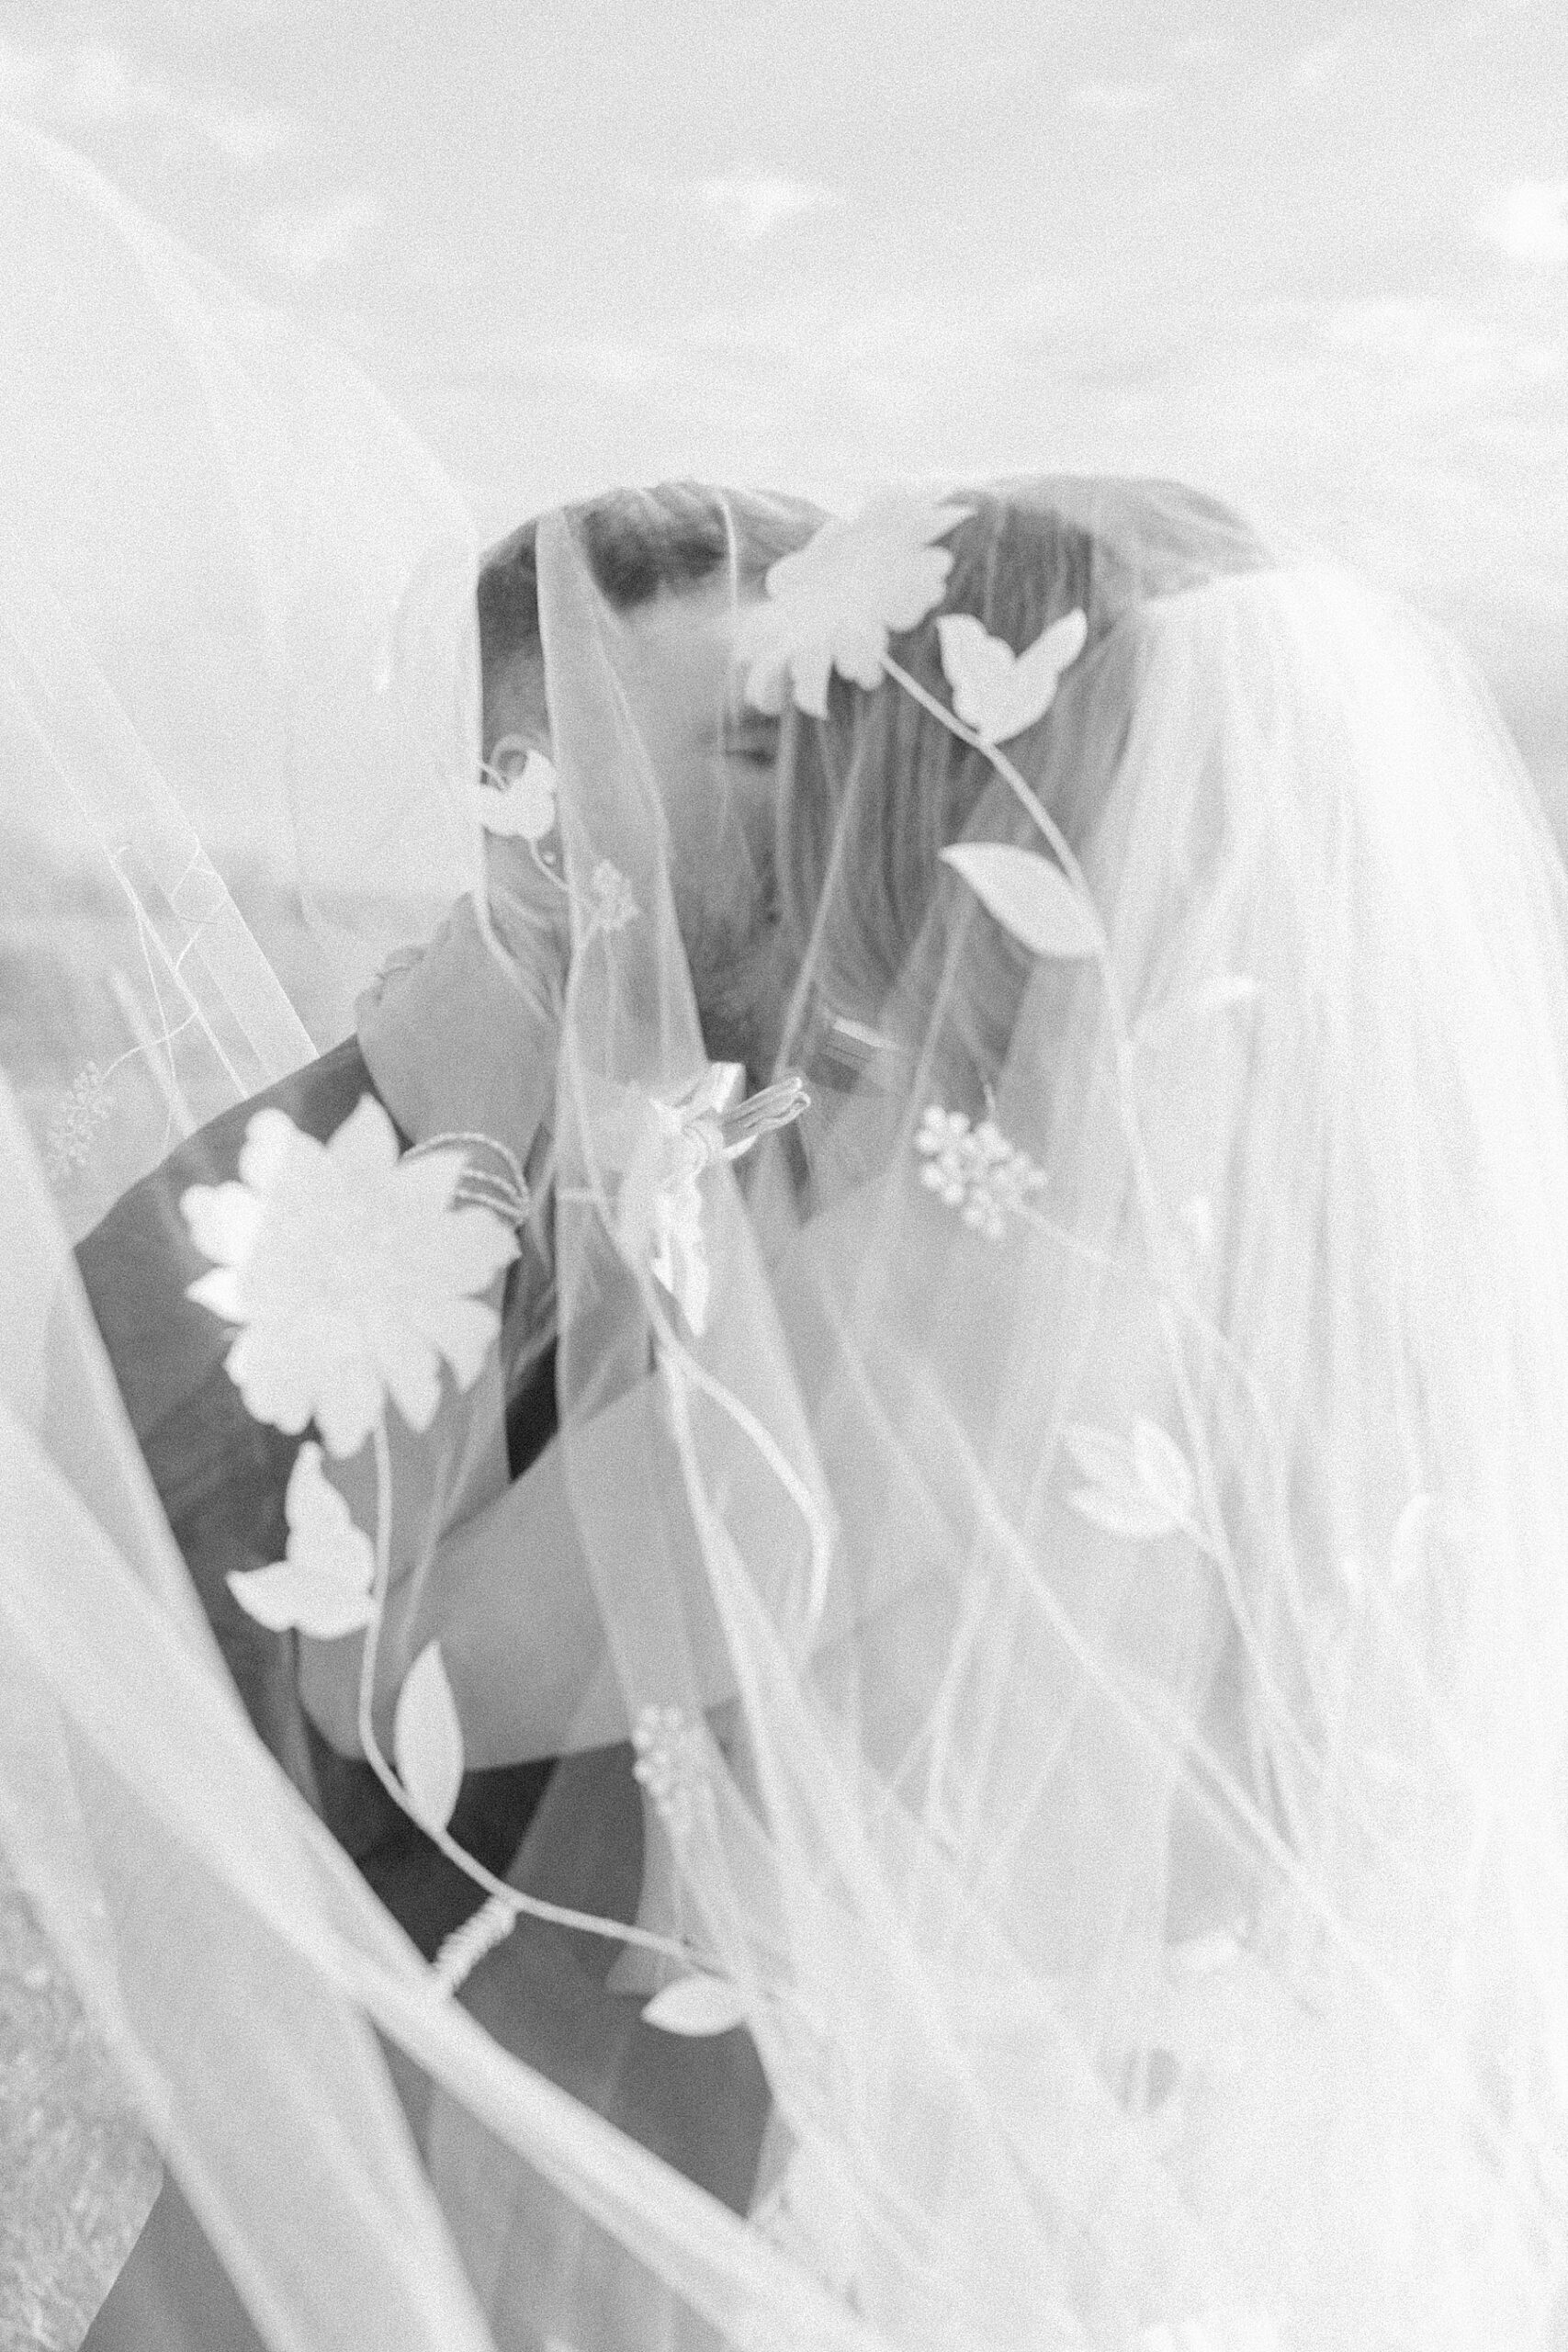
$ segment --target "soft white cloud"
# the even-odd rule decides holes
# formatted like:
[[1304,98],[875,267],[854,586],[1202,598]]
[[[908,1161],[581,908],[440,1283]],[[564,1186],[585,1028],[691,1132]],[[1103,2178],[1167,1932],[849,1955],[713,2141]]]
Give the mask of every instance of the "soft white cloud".
[[1498,192],[1483,215],[1479,226],[1481,234],[1515,263],[1534,267],[1554,267],[1568,261],[1568,178],[1551,182],[1520,181]]
[[799,181],[779,173],[764,171],[749,174],[707,177],[695,184],[694,195],[733,243],[743,246],[757,243],[790,220],[839,204],[843,199],[836,190],[818,184]]
[[1075,111],[1110,121],[1126,120],[1147,113],[1158,107],[1164,94],[1159,86],[1145,82],[1094,80],[1077,85],[1068,95],[1067,103]]
[[199,113],[197,127],[210,144],[239,165],[254,165],[280,152],[292,140],[295,126],[287,115],[273,108],[215,106]]
[[1562,355],[1501,321],[1475,313],[1456,303],[1430,297],[1399,297],[1359,300],[1333,309],[1325,329],[1329,343],[1382,367],[1427,372],[1446,409],[1473,398],[1527,392],[1560,378],[1565,370]]
[[54,129],[93,131],[143,124],[177,131],[208,143],[235,163],[253,166],[279,151],[293,137],[293,122],[280,111],[182,92],[145,68],[125,50],[99,39],[29,45],[0,38],[0,104]]
[[162,83],[140,70],[121,51],[99,40],[28,47],[7,40],[0,43],[0,99],[12,107],[53,120],[90,126],[163,117],[172,108],[172,96]]
[[260,216],[253,231],[255,245],[265,259],[282,275],[303,282],[326,268],[342,266],[355,259],[384,218],[382,206],[374,198],[361,193],[323,207],[291,204],[273,208]]
[[1294,56],[1290,68],[1290,78],[1297,88],[1310,92],[1325,87],[1337,78],[1347,61],[1349,47],[1348,36],[1343,32],[1310,43]]

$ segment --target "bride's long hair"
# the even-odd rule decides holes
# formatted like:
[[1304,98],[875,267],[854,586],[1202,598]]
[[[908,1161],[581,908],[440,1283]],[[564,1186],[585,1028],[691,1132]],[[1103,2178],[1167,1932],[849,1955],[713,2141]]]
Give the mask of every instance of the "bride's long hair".
[[[780,1056],[822,1062],[827,1075],[863,1068],[877,1036],[893,1045],[897,990],[909,994],[911,949],[920,940],[922,973],[963,971],[964,1004],[951,1014],[970,1035],[968,1096],[978,1100],[978,1071],[998,1065],[1031,961],[1005,933],[975,922],[975,903],[942,879],[942,850],[1005,820],[1012,806],[992,763],[911,696],[891,685],[870,696],[835,677],[822,720],[786,709],[780,741],[775,833],[778,916],[786,938],[783,967],[797,977]],[[932,699],[948,698],[936,625],[944,615],[968,614],[1020,654],[1066,615],[1083,612],[1092,653],[1140,602],[1264,565],[1269,554],[1247,522],[1210,496],[1168,481],[1042,477],[952,492],[970,512],[946,542],[953,558],[940,606],[894,644],[900,663]],[[1083,702],[1069,690],[1012,748],[1070,835],[1093,822],[1125,735],[1107,727],[1107,704],[1120,701],[1129,724],[1137,684],[1135,647],[1130,635],[1113,646],[1096,673],[1092,738],[1082,728]]]

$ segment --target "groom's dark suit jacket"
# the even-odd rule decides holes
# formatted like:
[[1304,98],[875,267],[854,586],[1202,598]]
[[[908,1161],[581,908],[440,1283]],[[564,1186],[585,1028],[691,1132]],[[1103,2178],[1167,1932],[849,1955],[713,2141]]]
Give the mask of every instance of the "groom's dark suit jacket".
[[[287,1538],[283,1497],[299,1442],[253,1419],[222,1366],[231,1334],[185,1294],[207,1263],[191,1240],[179,1204],[188,1187],[232,1178],[249,1120],[260,1107],[278,1106],[303,1130],[325,1141],[374,1087],[357,1042],[351,1040],[201,1129],[118,1201],[77,1249],[78,1265],[141,1450],[231,1676],[257,1731],[379,1890],[390,1871],[403,1899],[393,1907],[427,1953],[471,1906],[471,1883],[452,1869],[388,1797],[367,1765],[336,1756],[308,1722],[296,1693],[293,1636],[272,1634],[241,1611],[225,1581],[230,1571],[281,1558]],[[550,1774],[547,1763],[468,1775],[452,1834],[496,1872],[507,1869]],[[508,1450],[513,1476],[537,1453],[555,1427],[552,1357],[508,1412]]]
[[[224,1659],[254,1727],[427,1958],[483,1897],[389,1798],[367,1763],[337,1755],[309,1721],[297,1696],[293,1636],[272,1634],[239,1609],[225,1582],[229,1572],[281,1558],[288,1534],[283,1498],[299,1441],[253,1421],[222,1365],[231,1335],[185,1293],[208,1264],[193,1245],[179,1204],[187,1187],[232,1178],[250,1116],[271,1104],[324,1141],[374,1086],[357,1042],[353,1039],[200,1130],[121,1199],[78,1247],[77,1262],[137,1437]],[[765,2086],[750,2038],[739,2031],[694,2042],[643,2025],[640,1996],[612,1996],[603,1984],[615,1945],[525,1920],[466,1984],[462,1998],[493,2034],[739,2211],[749,2198],[768,2105]],[[454,1838],[499,1876],[527,1844],[517,1883],[560,1904],[630,1921],[641,1884],[641,1824],[626,1748],[466,1774],[450,1828]],[[259,2345],[189,2210],[171,2182],[88,2339],[86,2352],[255,2352]],[[554,1433],[556,1415],[553,1351],[507,1410],[511,1474],[519,1476]],[[389,2051],[394,2075],[418,2131],[427,2091]],[[504,2278],[491,2316],[501,2343],[511,2338]],[[702,2115],[702,2133],[672,2139],[670,2117]]]

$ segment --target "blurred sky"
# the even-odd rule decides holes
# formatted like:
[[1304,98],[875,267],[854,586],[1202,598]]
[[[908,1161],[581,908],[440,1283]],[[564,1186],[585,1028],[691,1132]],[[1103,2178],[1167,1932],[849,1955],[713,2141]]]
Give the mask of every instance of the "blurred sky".
[[1562,0],[1404,0],[1354,12],[1323,0],[8,0],[0,17],[0,104],[52,127],[247,288],[295,308],[355,353],[465,486],[487,537],[562,495],[677,471],[805,488],[841,504],[875,479],[1076,468],[1183,475],[1370,567],[1453,623],[1483,661],[1559,815],[1568,808],[1568,10]]

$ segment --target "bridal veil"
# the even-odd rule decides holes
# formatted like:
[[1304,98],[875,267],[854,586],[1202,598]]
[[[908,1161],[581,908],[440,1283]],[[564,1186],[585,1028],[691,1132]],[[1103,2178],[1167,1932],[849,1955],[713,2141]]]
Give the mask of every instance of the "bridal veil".
[[[281,2352],[526,2345],[1230,2352],[1549,2352],[1568,2318],[1568,888],[1531,786],[1480,684],[1439,630],[1338,570],[1278,561],[1222,509],[1161,486],[1052,482],[890,499],[780,566],[739,628],[735,699],[779,714],[778,825],[753,860],[790,986],[775,1067],[746,1075],[705,1052],[671,846],[724,831],[724,764],[679,774],[570,516],[541,524],[536,559],[551,740],[550,861],[572,932],[545,1159],[528,1170],[555,1358],[558,1432],[524,1481],[513,1550],[456,1568],[364,1482],[376,1603],[406,1553],[419,1606],[385,1617],[388,1747],[423,1820],[444,1837],[455,1769],[619,1740],[643,1826],[642,1896],[608,1983],[690,2062],[660,2072],[682,2131],[728,2129],[707,2045],[754,2048],[768,2110],[746,2213],[554,2079],[547,2014],[504,2047],[478,2021],[526,1871],[500,1871],[470,1945],[434,1968],[384,1908],[245,1719],[199,1611],[77,1279],[71,1246],[177,1142],[334,1043],[386,954],[421,943],[461,892],[484,907],[473,553],[459,500],[367,388],[175,252],[71,157],[7,131],[0,206],[20,283],[0,373],[15,508],[0,548],[5,1352],[0,1378],[0,1838],[265,2340]],[[458,1271],[427,1317],[446,1415],[477,1380],[484,1287],[512,1251],[502,1176],[459,1183],[437,1150],[404,1162],[411,1233]],[[247,1253],[307,1148],[274,1123],[186,1214],[217,1273],[192,1331],[261,1347]],[[283,1430],[367,1464],[425,1408],[400,1373],[353,1418],[328,1369]],[[467,1682],[442,1653],[469,1573],[492,1638]],[[509,1683],[559,1660],[548,1736],[508,1714]],[[367,1126],[333,1160],[334,1184],[398,1182]],[[550,1834],[591,1843],[591,1807]]]

